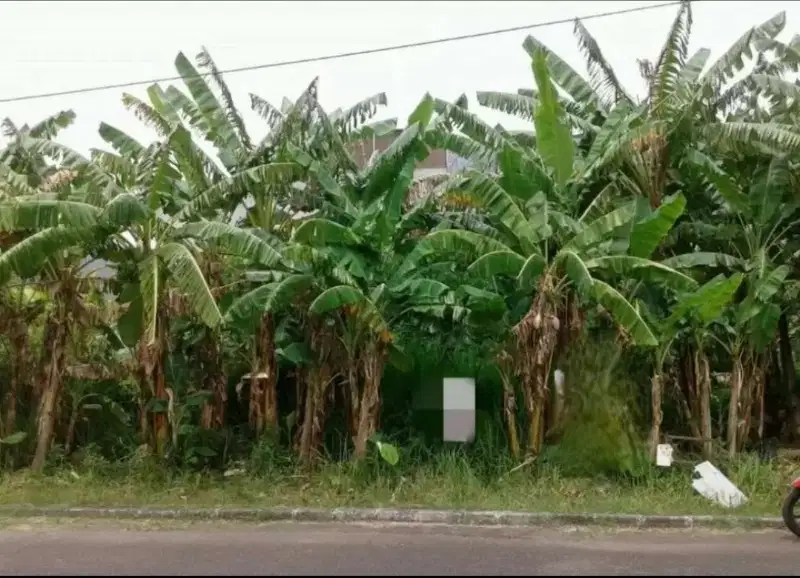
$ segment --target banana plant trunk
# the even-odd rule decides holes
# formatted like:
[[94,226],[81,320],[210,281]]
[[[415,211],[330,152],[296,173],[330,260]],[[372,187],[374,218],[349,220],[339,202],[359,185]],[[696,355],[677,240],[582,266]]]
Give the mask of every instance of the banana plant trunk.
[[306,466],[311,466],[314,462],[322,443],[325,423],[327,415],[327,406],[326,402],[328,385],[330,381],[330,372],[326,363],[321,366],[312,368],[307,373],[306,385],[304,389],[303,416],[299,436],[299,461]]
[[743,384],[740,396],[740,414],[738,422],[737,439],[738,451],[742,450],[751,433],[751,427],[754,408],[758,406],[760,419],[759,436],[763,435],[763,420],[761,416],[763,412],[764,394],[766,371],[765,360],[762,355],[756,354],[753,350],[748,350],[742,359],[743,369]]
[[[169,427],[168,412],[160,410],[153,413],[153,438],[155,442],[156,455],[161,457],[165,456],[167,443],[170,437],[169,432]],[[167,403],[169,399],[166,386],[166,374],[164,364],[165,349],[162,345],[162,339],[159,337],[159,346],[153,375],[155,384],[154,391],[156,400]]]
[[225,424],[225,415],[227,403],[227,379],[223,367],[219,336],[210,331],[206,332],[201,350],[203,356],[202,365],[204,369],[203,379],[206,389],[212,392],[211,400],[204,404],[201,417],[201,427],[208,429],[222,429]]
[[330,334],[328,329],[315,320],[309,322],[309,340],[310,348],[314,353],[315,361],[306,373],[304,396],[303,417],[299,433],[299,458],[301,463],[307,466],[312,465],[323,440],[324,428],[327,416],[327,396],[333,373],[331,367],[331,351],[335,342],[335,336]]
[[4,437],[15,433],[16,429],[17,404],[21,385],[26,381],[28,369],[29,349],[29,342],[28,329],[21,319],[13,319],[10,335],[12,350],[11,368],[9,382],[9,389],[6,396],[5,409],[5,426]]
[[363,380],[363,390],[359,405],[360,410],[359,417],[357,435],[354,441],[354,456],[356,460],[363,460],[366,456],[368,442],[377,431],[380,408],[380,389],[386,358],[386,352],[382,344],[375,342],[367,345],[361,357],[361,365]]
[[555,310],[548,297],[553,290],[553,282],[549,274],[545,274],[539,284],[539,292],[527,314],[516,327],[518,355],[520,362],[520,374],[528,417],[527,453],[533,456],[540,454],[543,445],[545,409],[548,398],[548,384],[551,362],[557,345],[560,323]]
[[703,455],[706,459],[710,459],[713,452],[711,409],[711,382],[709,361],[701,346],[693,343],[682,348],[679,361],[678,381],[682,394],[681,406],[691,429],[692,435],[698,441]]
[[250,388],[249,420],[252,428],[259,434],[264,433],[268,436],[276,438],[279,428],[279,411],[277,399],[277,361],[275,347],[275,337],[274,320],[272,314],[267,311],[262,318],[255,346],[255,356],[253,370],[251,375]]
[[312,433],[310,424],[313,419],[314,411],[314,397],[312,393],[313,387],[313,369],[306,372],[304,382],[300,388],[300,394],[298,401],[302,400],[302,405],[298,404],[298,413],[302,409],[302,416],[297,436],[297,446],[298,458],[301,464],[308,465],[311,460],[311,453]]
[[727,435],[727,443],[729,458],[733,459],[737,454],[740,446],[739,431],[741,398],[744,384],[744,366],[742,358],[743,352],[737,349],[734,355],[730,383],[731,391],[728,412]]
[[345,386],[346,388],[348,425],[351,439],[355,440],[358,435],[360,416],[359,407],[360,409],[360,391],[359,364],[356,356],[352,356],[348,362],[348,378]]
[[59,404],[67,343],[70,329],[69,308],[72,292],[68,287],[62,286],[56,292],[53,299],[54,310],[47,320],[45,325],[43,347],[43,368],[38,389],[41,393],[38,417],[37,443],[31,469],[38,472],[44,467],[53,439]]
[[651,378],[651,402],[652,416],[651,429],[649,437],[649,450],[652,461],[656,459],[657,447],[661,440],[661,428],[663,420],[663,412],[662,408],[663,396],[663,373],[659,367]]
[[[160,309],[157,314],[155,338],[149,343],[147,334],[143,334],[140,340],[139,356],[142,396],[148,392],[159,405],[167,405],[169,400],[166,385],[165,358],[167,347],[167,338],[166,315]],[[147,406],[142,399],[142,426],[146,428],[149,432],[142,432],[144,441],[149,441],[151,448],[158,457],[164,457],[169,436],[169,423],[167,411],[161,407],[154,408],[148,417]]]
[[788,319],[786,313],[783,313],[779,319],[778,329],[779,331],[779,340],[778,338],[780,356],[781,374],[788,402],[787,422],[788,437],[790,442],[794,441],[798,433],[798,428],[800,425],[800,416],[797,415],[800,410],[800,401],[796,393],[796,370],[793,355]]
[[[212,397],[203,407],[201,417],[201,427],[218,430],[224,428],[228,397],[228,384],[224,369],[220,335],[209,329],[205,329],[205,334],[201,347],[203,357],[202,362],[204,373],[202,379],[206,390],[211,391]],[[216,297],[221,300],[226,294],[219,258],[213,251],[207,251],[202,262],[203,273]]]
[[75,434],[78,420],[80,413],[80,399],[78,399],[73,401],[66,433],[64,452],[68,457],[71,453],[74,446]]
[[518,431],[517,418],[517,405],[515,388],[511,378],[513,361],[510,355],[505,351],[500,354],[498,361],[498,367],[503,387],[503,405],[508,437],[508,441],[511,454],[516,459],[520,459],[521,453]]
[[[556,361],[556,367],[562,367],[568,360],[569,352],[576,347],[580,347],[580,342],[583,338],[583,329],[585,325],[584,313],[580,306],[577,296],[570,292],[564,300],[563,306],[559,309],[557,321],[550,320],[558,326],[556,347],[551,359]],[[561,373],[561,380],[557,380],[554,372],[554,387],[550,396],[552,401],[546,411],[547,421],[544,436],[546,440],[563,432],[564,419],[567,410],[568,394],[568,385],[565,374]],[[550,364],[551,368],[554,362],[551,360]]]
[[700,432],[702,440],[702,454],[705,459],[711,459],[713,452],[712,428],[711,411],[710,405],[711,401],[711,390],[710,367],[709,362],[707,357],[700,347],[695,350],[695,363],[697,391],[699,397],[698,402],[700,421]]
[[331,369],[328,363],[324,363],[319,369],[316,376],[316,386],[314,392],[313,418],[311,424],[311,458],[316,457],[322,448],[324,440],[324,434],[328,411],[328,402],[329,398],[331,381]]
[[277,394],[278,368],[275,347],[275,333],[274,322],[272,314],[266,313],[263,318],[259,334],[260,360],[259,375],[263,374],[264,408],[265,423],[268,435],[276,436],[279,428],[279,412]]
[[681,392],[680,406],[691,431],[692,437],[698,440],[702,437],[698,419],[700,412],[698,400],[699,398],[695,367],[696,363],[695,354],[695,347],[691,345],[687,345],[682,348],[680,353],[678,371],[678,382]]

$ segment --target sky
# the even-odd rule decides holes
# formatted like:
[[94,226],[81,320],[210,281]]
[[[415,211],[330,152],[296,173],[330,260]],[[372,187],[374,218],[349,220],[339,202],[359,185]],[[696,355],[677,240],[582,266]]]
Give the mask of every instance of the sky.
[[[5,0],[0,3],[0,68],[3,72],[0,98],[4,98],[177,75],[173,62],[179,50],[192,60],[204,45],[220,69],[326,55],[577,17],[661,2],[606,1],[342,2],[169,1],[55,2]],[[401,125],[425,93],[451,101],[466,92],[472,108],[490,123],[502,122],[509,129],[526,129],[525,122],[476,106],[475,92],[481,90],[515,91],[533,85],[529,59],[521,44],[530,33],[582,73],[586,70],[570,23],[487,37],[337,60],[232,74],[225,77],[252,137],[258,140],[267,129],[250,107],[248,93],[252,92],[279,106],[284,95],[294,101],[316,75],[320,78],[320,101],[327,111],[347,106],[378,92],[386,92],[389,104],[375,119],[398,117]],[[96,132],[102,120],[147,143],[155,136],[121,105],[122,88],[99,92],[0,104],[0,118],[10,117],[17,125],[36,122],[60,110],[73,109],[78,121],[57,140],[85,154],[91,148],[105,145]],[[628,90],[641,95],[644,89],[636,62],[637,58],[656,60],[678,7],[668,7],[592,20],[585,23]],[[785,10],[788,21],[782,39],[800,32],[800,3],[787,1],[731,2],[706,0],[693,2],[693,25],[690,52],[705,46],[716,59],[748,29]],[[146,85],[124,89],[144,99]]]

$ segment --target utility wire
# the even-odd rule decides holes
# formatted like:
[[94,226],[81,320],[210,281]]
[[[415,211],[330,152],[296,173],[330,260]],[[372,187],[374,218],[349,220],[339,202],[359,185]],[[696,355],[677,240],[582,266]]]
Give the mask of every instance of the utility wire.
[[[682,4],[681,0],[677,0],[664,3],[592,14],[586,16],[567,18],[489,31],[383,47],[294,60],[282,61],[221,70],[220,73],[227,75],[241,72],[283,67],[393,51],[485,37],[555,25],[569,23],[578,20],[584,21],[652,10]],[[174,76],[147,80],[131,81],[127,82],[53,92],[27,95],[0,99],[0,103],[7,103],[94,92],[99,91],[183,80],[183,76]],[[207,74],[199,74],[192,77],[205,77]]]

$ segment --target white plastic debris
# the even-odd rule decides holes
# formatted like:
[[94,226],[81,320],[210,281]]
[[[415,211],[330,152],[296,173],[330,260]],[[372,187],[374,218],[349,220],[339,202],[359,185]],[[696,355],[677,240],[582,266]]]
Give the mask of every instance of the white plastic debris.
[[744,504],[748,501],[747,497],[725,476],[714,466],[710,462],[706,461],[694,467],[694,479],[692,483],[693,488],[699,493],[708,499],[716,502],[724,507],[733,508],[738,507]]
[[554,372],[554,382],[556,391],[559,395],[563,395],[564,393],[565,373],[560,369],[556,369]]
[[562,419],[565,405],[565,375],[563,371],[557,368],[554,372],[554,383],[555,389],[553,413],[553,426],[558,427]]
[[660,444],[657,446],[656,465],[660,467],[671,467],[673,460],[673,447],[669,444]]

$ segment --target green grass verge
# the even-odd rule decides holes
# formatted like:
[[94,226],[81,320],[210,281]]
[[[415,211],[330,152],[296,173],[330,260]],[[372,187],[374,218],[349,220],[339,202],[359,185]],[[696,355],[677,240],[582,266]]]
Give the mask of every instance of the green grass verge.
[[724,469],[727,475],[751,499],[746,506],[733,510],[717,506],[695,493],[691,486],[691,470],[688,466],[652,471],[635,479],[566,477],[557,467],[531,465],[510,473],[508,464],[477,465],[465,455],[456,452],[440,454],[424,464],[402,464],[395,468],[376,462],[358,468],[349,463],[322,465],[311,475],[286,466],[257,474],[245,472],[234,475],[191,473],[176,474],[143,462],[111,464],[85,459],[79,467],[60,467],[38,476],[25,471],[4,475],[0,489],[0,503],[7,505],[112,506],[260,507],[402,507],[642,514],[724,514],[776,516],[793,474],[793,466],[774,462],[767,464],[748,457]]

